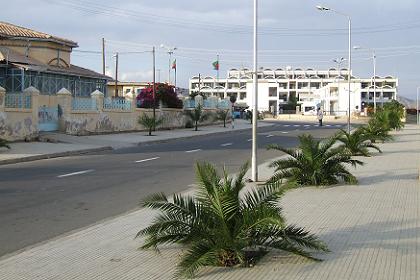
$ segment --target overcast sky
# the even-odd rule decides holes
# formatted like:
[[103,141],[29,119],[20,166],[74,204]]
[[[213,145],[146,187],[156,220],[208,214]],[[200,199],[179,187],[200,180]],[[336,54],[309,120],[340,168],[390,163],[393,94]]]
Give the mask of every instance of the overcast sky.
[[[101,37],[106,38],[108,73],[114,76],[114,62],[112,56],[114,52],[136,52],[149,51],[152,45],[176,46],[175,56],[178,67],[178,86],[188,87],[188,79],[195,74],[216,75],[210,64],[220,55],[221,77],[225,76],[228,68],[252,67],[252,24],[253,0],[215,0],[209,1],[193,0],[123,0],[117,1],[99,0],[13,0],[2,6],[1,20],[76,41],[80,44],[72,56],[72,63],[101,72],[101,55],[84,51],[101,51]],[[331,60],[340,57],[347,57],[347,21],[344,16],[317,11],[314,6],[321,4],[351,15],[353,22],[353,44],[377,49],[378,64],[377,71],[378,76],[392,75],[400,79],[400,94],[411,98],[415,97],[416,86],[420,84],[417,67],[420,56],[420,20],[418,15],[420,11],[420,0],[377,0],[327,1],[301,0],[288,1],[274,0],[260,0],[260,66],[274,68],[297,67],[326,69],[337,66]],[[125,80],[148,81],[152,75],[152,58],[149,52],[120,55],[120,77]],[[372,73],[372,63],[369,51],[353,51],[353,74],[359,77],[370,77]],[[163,49],[158,48],[157,61],[161,82],[168,79],[168,56]]]

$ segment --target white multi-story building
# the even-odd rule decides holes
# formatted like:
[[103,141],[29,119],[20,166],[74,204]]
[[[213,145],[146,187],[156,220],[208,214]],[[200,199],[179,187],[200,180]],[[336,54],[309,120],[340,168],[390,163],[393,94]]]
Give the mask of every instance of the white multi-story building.
[[[295,99],[303,112],[315,107],[321,107],[327,113],[339,115],[345,115],[348,110],[348,70],[331,68],[327,70],[303,69],[298,68],[294,69],[261,69],[258,74],[259,81],[258,86],[258,107],[260,111],[272,111],[274,107],[275,112],[282,109],[282,106]],[[253,106],[253,90],[252,71],[248,69],[230,69],[227,74],[227,78],[219,79],[210,76],[204,77],[191,77],[190,82],[190,93],[199,91],[208,96],[216,96],[223,98],[233,95],[237,97],[237,103],[244,103],[249,106]],[[363,112],[366,107],[373,104],[374,87],[372,78],[359,78],[352,75],[351,86],[350,108],[352,112]],[[391,76],[375,77],[376,89],[376,97],[377,107],[397,97],[398,79]]]

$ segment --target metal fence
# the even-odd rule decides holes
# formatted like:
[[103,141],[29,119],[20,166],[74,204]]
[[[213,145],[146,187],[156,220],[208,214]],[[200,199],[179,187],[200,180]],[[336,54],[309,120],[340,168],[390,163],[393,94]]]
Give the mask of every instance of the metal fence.
[[91,98],[74,98],[72,101],[72,109],[77,111],[82,110],[88,110],[86,111],[93,110],[97,110],[97,107],[96,100],[95,100]]
[[10,93],[5,95],[5,107],[8,108],[32,109],[32,96],[28,94],[21,93],[11,94]]
[[116,110],[129,111],[131,110],[131,101],[126,99],[116,98],[105,98],[104,101],[104,109]]

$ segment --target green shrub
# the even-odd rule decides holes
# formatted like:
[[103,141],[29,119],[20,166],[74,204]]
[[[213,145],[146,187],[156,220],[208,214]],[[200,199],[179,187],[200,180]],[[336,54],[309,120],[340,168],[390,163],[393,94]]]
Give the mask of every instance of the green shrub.
[[196,196],[174,194],[170,200],[162,193],[152,195],[143,202],[143,206],[161,211],[152,224],[139,232],[136,236],[146,236],[142,249],[153,248],[157,249],[157,245],[174,244],[182,244],[185,249],[178,264],[177,277],[193,277],[199,268],[206,266],[214,266],[231,267],[241,265],[246,266],[256,261],[255,257],[272,249],[279,249],[316,260],[311,253],[315,251],[328,252],[326,245],[315,236],[303,228],[292,225],[287,225],[278,202],[287,189],[279,184],[269,184],[253,189],[245,188],[244,177],[249,165],[244,164],[235,179],[229,177],[225,168],[222,176],[218,173],[215,167],[207,163],[196,163],[197,189]]
[[285,153],[291,157],[274,160],[269,166],[275,168],[275,174],[270,178],[269,182],[282,182],[284,179],[289,184],[296,186],[323,186],[336,184],[342,181],[352,184],[357,183],[357,179],[347,169],[345,165],[351,165],[355,167],[363,164],[361,161],[352,159],[352,154],[342,147],[333,147],[337,140],[335,136],[324,140],[316,140],[310,135],[306,134],[299,136],[300,145],[295,149],[289,149],[281,147],[277,145],[270,145],[268,149],[280,151]]

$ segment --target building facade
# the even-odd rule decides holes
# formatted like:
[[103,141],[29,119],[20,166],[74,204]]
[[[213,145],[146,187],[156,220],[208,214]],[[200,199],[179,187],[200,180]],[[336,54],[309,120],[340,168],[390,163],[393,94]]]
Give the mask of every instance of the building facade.
[[84,68],[71,64],[71,53],[73,49],[78,47],[77,43],[73,41],[11,24],[10,23],[0,22],[0,86],[6,89],[9,94],[21,93],[24,89],[32,86],[38,89],[42,95],[55,95],[60,89],[66,88],[75,96],[87,97],[94,91],[99,90],[107,96],[107,82],[110,78],[106,76]]
[[[260,111],[274,111],[273,113],[281,112],[283,105],[296,101],[302,113],[311,112],[317,107],[321,107],[327,113],[338,115],[345,115],[348,110],[349,99],[348,94],[348,70],[331,68],[327,70],[305,69],[295,68],[297,69],[261,69],[258,74],[258,107]],[[204,77],[191,77],[190,82],[190,92],[201,92],[208,96],[216,96],[223,98],[233,95],[237,97],[237,103],[242,103],[249,106],[253,106],[253,88],[252,71],[248,69],[230,69],[227,74],[227,78],[219,79],[210,76]],[[371,78],[359,78],[352,75],[350,89],[350,106],[351,112],[364,112],[364,109],[373,104],[374,87],[376,88],[376,101],[377,106],[397,98],[398,79],[392,76],[380,77],[375,78],[375,87]]]

